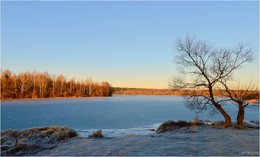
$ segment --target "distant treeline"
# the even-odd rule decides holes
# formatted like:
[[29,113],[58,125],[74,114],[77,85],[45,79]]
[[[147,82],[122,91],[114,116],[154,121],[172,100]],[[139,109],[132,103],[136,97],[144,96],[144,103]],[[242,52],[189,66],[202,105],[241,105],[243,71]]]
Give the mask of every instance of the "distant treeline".
[[[134,95],[165,95],[182,96],[201,95],[203,95],[208,96],[209,94],[207,90],[193,90],[169,89],[152,89],[134,88],[126,88],[114,87],[113,90],[113,94],[117,94]],[[252,91],[250,97],[250,102],[259,103],[259,92],[258,90],[256,91]],[[215,96],[229,96],[222,90],[215,90],[213,91]],[[240,95],[243,94],[244,91],[242,91],[236,90],[236,94]]]
[[174,95],[178,96],[185,95],[189,95],[189,90],[188,92],[184,90],[172,89],[152,89],[136,88],[126,88],[114,87],[113,90],[113,94],[117,94],[134,95]]
[[108,96],[112,96],[112,89],[111,85],[107,82],[103,82],[99,83],[93,82],[90,78],[83,81],[76,81],[73,79],[68,80],[61,74],[57,76],[55,75],[51,75],[47,72],[40,72],[36,71],[30,72],[22,72],[18,74],[14,74],[14,73],[7,69],[8,70],[1,70],[1,99],[8,99],[31,98],[44,98],[67,97],[91,97]]

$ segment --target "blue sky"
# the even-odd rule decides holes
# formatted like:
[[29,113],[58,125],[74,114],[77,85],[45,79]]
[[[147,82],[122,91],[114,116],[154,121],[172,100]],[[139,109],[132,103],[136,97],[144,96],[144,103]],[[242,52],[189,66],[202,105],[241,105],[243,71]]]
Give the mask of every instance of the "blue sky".
[[128,87],[161,88],[168,88],[168,81],[176,72],[176,68],[174,64],[174,44],[177,38],[186,34],[195,35],[199,38],[221,47],[234,47],[239,41],[243,41],[255,48],[255,59],[253,63],[245,65],[235,76],[242,81],[258,81],[259,75],[259,6],[257,1],[253,2],[207,2],[203,1],[197,2],[182,2],[178,1],[164,2],[92,2],[87,1],[73,2],[63,1],[59,2],[49,1],[36,2],[30,1],[25,2],[2,2],[1,23],[1,66],[4,70],[7,68],[17,73],[29,70],[47,71],[52,74],[57,74],[62,73],[68,78],[84,79],[90,77],[97,81],[108,80],[113,86]]

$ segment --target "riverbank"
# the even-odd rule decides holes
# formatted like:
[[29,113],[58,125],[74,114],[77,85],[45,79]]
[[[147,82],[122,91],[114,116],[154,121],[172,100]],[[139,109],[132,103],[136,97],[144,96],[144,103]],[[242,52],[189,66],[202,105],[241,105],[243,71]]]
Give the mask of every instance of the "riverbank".
[[12,156],[17,155],[22,156],[33,155],[43,150],[49,150],[55,147],[59,142],[68,140],[69,139],[78,136],[77,132],[66,127],[54,126],[50,127],[48,127],[32,128],[24,130],[9,130],[1,131],[1,156]]
[[[206,122],[193,123],[187,122],[176,122],[170,130],[160,131],[162,127],[157,128],[157,130],[153,130],[153,133],[146,135],[131,135],[115,137],[93,138],[89,137],[81,137],[72,130],[65,127],[52,127],[36,128],[18,131],[14,131],[8,130],[1,133],[1,155],[14,156],[14,155],[59,156],[178,156],[182,155],[189,156],[201,156],[205,155],[210,156],[222,156],[233,155],[238,156],[253,155],[257,156],[259,153],[259,129],[248,128],[242,129],[236,129],[235,127],[225,128],[221,127],[221,122],[217,122],[211,123],[206,121]],[[169,122],[163,124],[169,124]]]
[[50,150],[44,150],[36,154],[42,156],[113,156],[181,156],[201,156],[205,155],[210,156],[227,156],[231,155],[240,156],[253,155],[257,156],[259,153],[259,129],[252,129],[240,130],[233,128],[224,129],[219,127],[207,126],[196,126],[198,127],[193,127],[177,129],[172,132],[167,132],[159,134],[141,135],[132,135],[120,137],[98,139],[77,137],[56,145],[56,147]]
[[142,135],[132,135],[121,137],[97,139],[85,138],[76,137],[62,143],[57,144],[56,147],[50,150],[44,150],[34,155],[47,156],[206,156],[241,156],[252,155],[257,156],[259,153],[259,134],[257,129],[242,130],[232,129],[219,129],[211,127],[207,127],[203,126],[203,127],[184,129],[177,130],[174,132],[169,132],[160,134]]
[[88,99],[95,98],[108,98],[113,96],[93,96],[91,97],[57,97],[41,98],[27,98],[11,99],[1,99],[1,101],[20,101],[35,100],[53,100],[68,99],[86,99],[90,98]]

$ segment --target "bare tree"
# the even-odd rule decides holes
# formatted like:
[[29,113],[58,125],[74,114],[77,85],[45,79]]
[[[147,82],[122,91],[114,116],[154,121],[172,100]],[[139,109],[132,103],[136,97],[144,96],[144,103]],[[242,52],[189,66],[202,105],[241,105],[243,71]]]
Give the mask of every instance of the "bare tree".
[[87,78],[85,81],[86,86],[88,86],[88,96],[91,96],[92,92],[93,88],[92,90],[93,79],[91,78]]
[[17,78],[16,74],[13,75],[14,89],[13,98],[16,98],[17,96]]
[[12,80],[11,82],[12,73],[11,71],[7,69],[8,70],[2,70],[1,68],[1,94],[0,94],[2,99],[3,97],[4,99],[10,97],[11,97],[11,88]]
[[224,91],[225,92],[221,95],[226,95],[230,100],[230,101],[238,107],[237,120],[237,125],[239,128],[243,128],[244,126],[244,121],[245,107],[249,107],[247,106],[250,105],[252,100],[258,103],[259,103],[259,91],[257,87],[253,84],[251,83],[247,85],[242,85],[239,83],[236,84],[238,85],[231,85],[227,83],[228,82],[224,80],[220,80],[221,85],[223,85]]
[[55,88],[56,76],[55,75],[51,75],[52,87],[52,97],[55,97]]
[[61,73],[58,77],[57,81],[60,83],[60,92],[59,96],[62,97],[63,97],[63,92],[64,88],[63,90],[64,86],[64,83],[65,79],[63,75]]
[[69,84],[69,94],[71,97],[74,93],[74,89],[75,79],[73,78],[74,79],[70,79]]
[[[225,127],[231,127],[231,118],[227,112],[223,109],[223,105],[227,104],[226,102],[230,101],[230,98],[226,99],[220,99],[217,97],[219,93],[218,90],[220,90],[220,81],[223,80],[228,81],[232,79],[232,75],[234,71],[241,67],[241,65],[252,60],[252,49],[247,49],[246,45],[240,44],[239,45],[238,49],[223,49],[215,48],[211,46],[207,43],[203,41],[187,36],[184,40],[180,38],[176,41],[176,45],[178,53],[177,58],[177,64],[180,72],[180,76],[174,78],[172,84],[172,88],[193,89],[188,100],[188,107],[193,110],[203,111],[213,106],[216,109],[222,114],[225,120]],[[185,79],[186,75],[189,79],[187,80]]]
[[20,94],[21,98],[24,98],[25,96],[25,91],[26,93],[29,88],[29,77],[28,72],[26,73],[20,73],[18,76],[18,81],[20,90]]
[[36,91],[36,75],[37,73],[35,69],[32,73],[33,75],[33,92],[35,95]]

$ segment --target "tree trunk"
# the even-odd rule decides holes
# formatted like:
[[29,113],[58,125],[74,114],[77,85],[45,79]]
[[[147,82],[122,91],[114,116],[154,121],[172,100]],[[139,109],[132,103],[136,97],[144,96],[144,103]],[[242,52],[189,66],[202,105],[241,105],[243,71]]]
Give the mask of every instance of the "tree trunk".
[[226,128],[231,127],[231,123],[232,125],[231,121],[231,117],[227,114],[222,116],[226,117],[225,118],[225,124],[224,125]]
[[54,97],[55,93],[55,84],[53,80],[53,89],[52,93],[53,91],[53,96],[52,96],[54,99],[55,95]]
[[225,119],[224,127],[228,128],[229,127],[230,127],[232,123],[231,122],[231,118],[224,110],[220,105],[216,105],[216,107],[223,116]]
[[15,89],[14,98],[17,98],[17,80],[15,76],[15,82],[14,83],[15,86],[14,89],[15,87],[14,91]]
[[239,110],[237,116],[237,125],[239,128],[243,128],[244,118],[244,109],[243,104],[239,103]]
[[23,98],[24,88],[24,83],[22,81],[21,88],[21,96],[19,97]]
[[34,77],[36,77],[34,73],[33,82],[33,93],[37,92],[35,90],[35,89],[36,85],[35,87],[36,82],[36,78]]
[[92,84],[90,82],[89,89],[89,96],[91,96],[92,92]]
[[208,86],[210,95],[211,98],[211,101],[214,106],[215,107],[216,107],[221,114],[222,114],[225,119],[224,127],[226,128],[230,127],[232,123],[231,122],[231,118],[225,111],[222,107],[222,106],[217,103],[216,102],[214,98],[213,90],[212,86],[213,85],[209,83],[209,88]]
[[60,97],[64,96],[63,95],[63,79],[61,82],[61,86]]
[[69,91],[70,96],[72,96],[72,82],[70,82],[70,86]]

